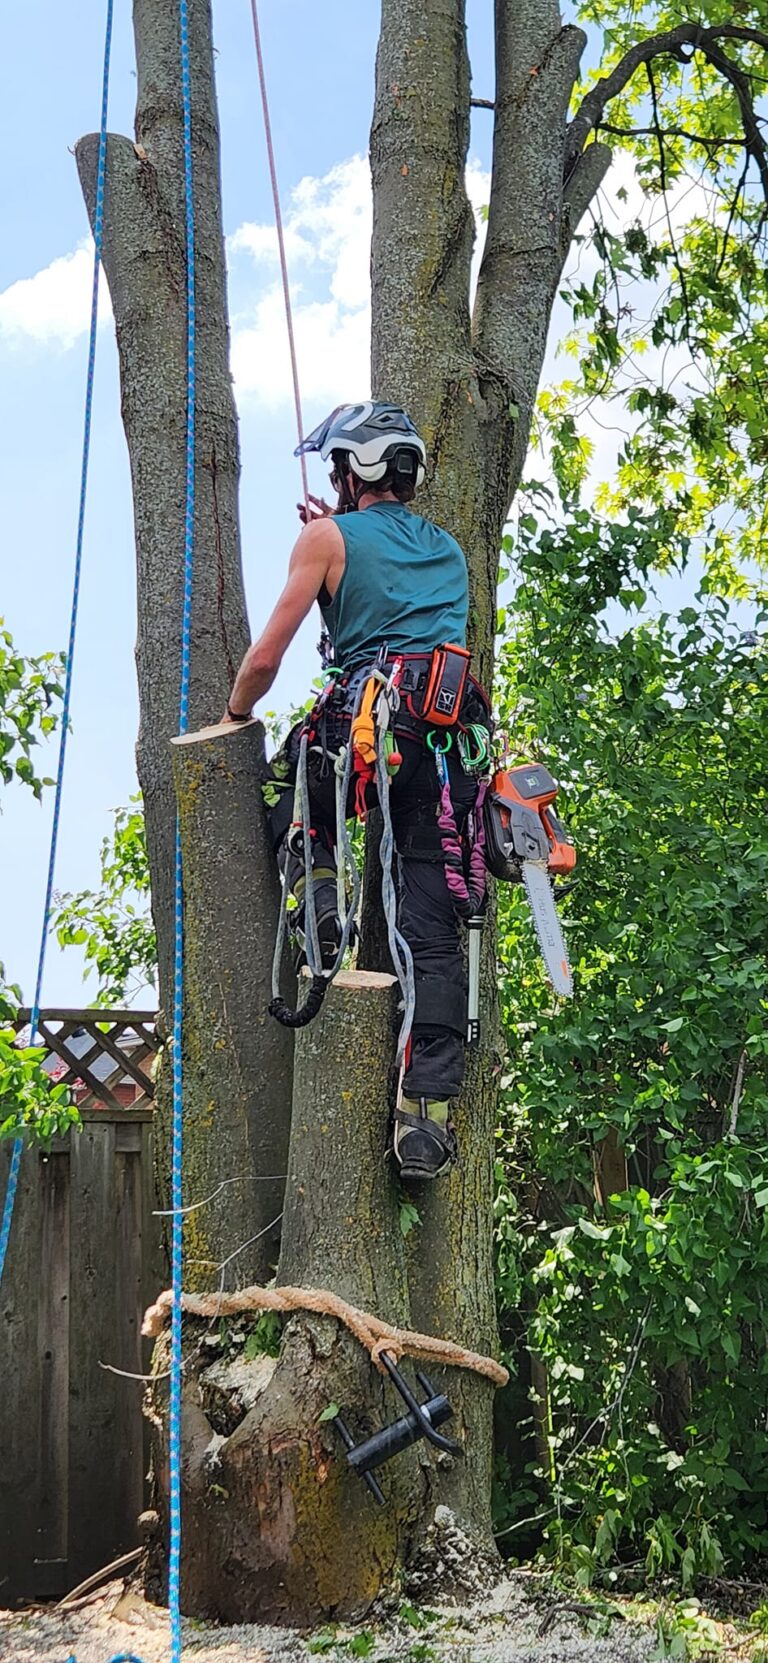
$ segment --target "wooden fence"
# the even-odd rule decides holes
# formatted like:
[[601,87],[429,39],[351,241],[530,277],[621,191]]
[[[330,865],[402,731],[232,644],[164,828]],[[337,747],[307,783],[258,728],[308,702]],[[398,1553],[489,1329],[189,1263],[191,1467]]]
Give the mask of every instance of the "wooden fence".
[[[142,1313],[166,1279],[160,1260],[152,1154],[151,1083],[144,1074],[140,1085],[114,1037],[122,1035],[124,1013],[89,1012],[87,1024],[79,1020],[85,1013],[42,1013],[48,1043],[55,1022],[88,1041],[87,1078],[76,1088],[83,1127],[53,1142],[49,1152],[24,1152],[5,1275],[0,1290],[0,1604],[59,1596],[137,1542],[136,1519],[145,1504],[146,1430],[141,1411],[143,1386],[104,1367],[144,1373],[150,1352],[140,1335]],[[112,1074],[97,1062],[95,1020],[112,1022],[106,1054],[115,1065]],[[121,1107],[127,1083],[143,1107]],[[0,1198],[9,1151],[0,1145]],[[83,1061],[73,1060],[69,1084],[83,1077]],[[155,1048],[148,1042],[142,1060]]]
[[[109,1107],[116,1110],[129,1106],[137,1109],[151,1107],[154,1090],[152,1068],[157,1052],[154,1012],[90,1008],[85,1010],[46,1008],[39,1012],[37,1024],[38,1041],[48,1048],[48,1056],[45,1065],[52,1079],[69,1087],[80,1109]],[[30,1010],[20,1009],[16,1025],[17,1035],[22,1036],[30,1021]]]

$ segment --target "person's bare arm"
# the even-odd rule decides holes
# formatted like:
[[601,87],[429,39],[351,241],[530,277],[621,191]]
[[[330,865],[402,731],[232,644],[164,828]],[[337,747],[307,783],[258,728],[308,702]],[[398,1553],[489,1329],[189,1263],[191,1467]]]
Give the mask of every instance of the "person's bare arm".
[[[247,651],[230,694],[229,705],[236,715],[247,715],[254,704],[267,692],[274,681],[287,648],[320,592],[330,568],[343,552],[343,541],[340,530],[331,519],[323,518],[309,523],[301,533],[292,552],[286,585],[263,632]],[[232,721],[226,711],[222,721]]]

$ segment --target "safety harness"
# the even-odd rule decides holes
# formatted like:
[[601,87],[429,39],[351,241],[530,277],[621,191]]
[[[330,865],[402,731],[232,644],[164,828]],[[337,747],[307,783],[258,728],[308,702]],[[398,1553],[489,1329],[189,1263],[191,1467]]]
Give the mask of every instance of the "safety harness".
[[[489,708],[484,693],[472,677],[465,697],[469,657],[460,649],[436,649],[436,653],[389,656],[383,645],[374,663],[344,677],[332,674],[300,730],[293,814],[288,843],[295,853],[300,845],[304,863],[304,948],[312,982],[304,1002],[294,1011],[280,995],[280,974],[291,899],[289,883],[284,883],[273,962],[271,1014],[286,1026],[299,1029],[314,1019],[350,945],[362,883],[347,829],[347,810],[352,784],[354,788],[354,813],[363,821],[367,816],[371,788],[375,788],[384,826],[381,840],[382,896],[391,957],[401,989],[402,1013],[396,1059],[401,1081],[416,1008],[415,980],[411,950],[397,926],[397,899],[393,873],[394,840],[389,797],[391,779],[403,761],[396,742],[399,734],[420,739],[434,756],[440,791],[437,819],[446,880],[455,911],[470,929],[469,1041],[477,1037],[477,992],[471,972],[479,970],[479,934],[486,891],[483,816],[486,781],[481,781],[464,838],[459,834],[451,796],[446,756],[454,741],[465,772],[479,775],[490,767],[489,731],[479,720],[460,724],[463,715],[484,715]],[[330,713],[349,724],[349,739],[334,756],[335,782],[338,910],[342,929],[333,965],[323,967],[317,924],[308,779],[308,753],[314,744],[327,756],[326,725]],[[436,654],[459,650],[466,661],[460,690],[454,674],[455,710],[450,724],[431,729],[414,701],[429,691],[438,723],[441,688],[435,686],[432,668]],[[449,703],[450,673],[442,683],[443,702]],[[352,892],[347,904],[346,875]],[[465,848],[470,852],[465,877]],[[477,936],[478,955],[471,950]]]

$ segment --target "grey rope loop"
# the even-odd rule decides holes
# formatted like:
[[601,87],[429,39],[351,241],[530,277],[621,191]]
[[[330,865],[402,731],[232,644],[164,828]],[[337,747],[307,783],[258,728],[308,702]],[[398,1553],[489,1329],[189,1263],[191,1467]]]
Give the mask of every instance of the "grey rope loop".
[[397,927],[396,915],[397,903],[392,872],[394,851],[394,838],[389,799],[390,786],[385,747],[387,725],[378,727],[378,740],[376,750],[376,778],[379,801],[384,827],[380,845],[380,857],[382,869],[382,898],[387,927],[390,952],[403,998],[403,1013],[398,1039],[395,1067],[400,1068],[410,1036],[415,1012],[415,982],[412,953],[409,945]]
[[[352,770],[352,744],[347,745],[343,769],[336,782],[337,840],[337,855],[341,857],[350,876],[352,892],[349,908],[344,919],[338,950],[332,967],[324,971],[317,927],[316,901],[312,879],[312,861],[310,807],[308,783],[308,729],[301,734],[296,782],[295,814],[302,824],[305,873],[305,940],[307,963],[313,978],[307,997],[301,1006],[293,1011],[280,994],[280,975],[287,924],[289,890],[284,878],[272,968],[272,997],[268,1012],[285,1027],[296,1028],[306,1026],[319,1012],[329,985],[338,973],[350,942],[359,901],[361,881],[347,829],[345,811]],[[353,715],[357,714],[365,683],[359,690]]]

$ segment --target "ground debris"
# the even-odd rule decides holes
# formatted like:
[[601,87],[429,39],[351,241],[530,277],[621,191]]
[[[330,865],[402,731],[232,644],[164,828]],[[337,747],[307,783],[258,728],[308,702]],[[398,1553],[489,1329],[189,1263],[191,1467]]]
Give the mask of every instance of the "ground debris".
[[[514,1572],[475,1598],[453,1603],[419,1603],[412,1594],[384,1618],[357,1628],[329,1625],[310,1634],[252,1624],[222,1628],[192,1620],[183,1621],[183,1663],[308,1663],[318,1657],[341,1663],[364,1656],[372,1663],[649,1663],[656,1643],[653,1625],[634,1620],[627,1610],[627,1621],[600,1620],[599,1606],[591,1620],[589,1601],[571,1600],[522,1572]],[[86,1609],[55,1613],[52,1607],[0,1613],[0,1656],[4,1663],[107,1663],[116,1654],[127,1653],[145,1663],[168,1663],[170,1649],[167,1611],[148,1603],[134,1586],[127,1590],[123,1581],[111,1584]]]

